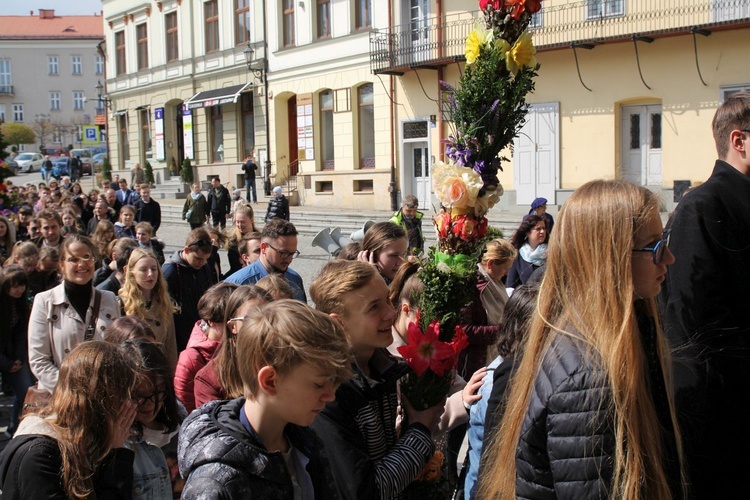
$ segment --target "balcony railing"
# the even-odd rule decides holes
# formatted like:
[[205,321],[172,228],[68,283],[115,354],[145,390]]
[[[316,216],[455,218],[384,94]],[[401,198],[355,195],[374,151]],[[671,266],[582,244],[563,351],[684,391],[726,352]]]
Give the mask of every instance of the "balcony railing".
[[0,95],[14,95],[13,89],[13,85],[0,85]]
[[[750,26],[750,0],[583,0],[556,5],[550,0],[535,17],[530,28],[539,51],[568,46],[575,42],[602,42],[628,39],[634,34],[655,36],[687,32],[692,28],[714,29],[719,27]],[[484,23],[481,11],[450,14],[396,26],[388,30],[372,30],[370,37],[370,59],[372,72],[398,74],[412,68],[441,66],[454,61],[464,60],[464,42],[477,22]]]

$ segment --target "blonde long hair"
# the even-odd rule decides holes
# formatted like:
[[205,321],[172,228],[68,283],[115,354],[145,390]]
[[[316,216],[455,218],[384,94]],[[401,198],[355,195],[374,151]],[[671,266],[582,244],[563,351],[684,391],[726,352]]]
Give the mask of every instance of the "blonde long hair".
[[681,442],[671,392],[670,352],[659,323],[655,299],[635,299],[632,275],[632,251],[635,234],[659,205],[656,196],[645,188],[621,181],[599,181],[590,182],[576,190],[564,206],[556,226],[556,235],[550,242],[546,273],[539,293],[537,311],[533,318],[517,371],[511,383],[507,409],[500,428],[487,451],[488,460],[479,489],[479,498],[515,498],[516,451],[534,385],[547,349],[557,335],[572,335],[566,329],[576,329],[590,350],[592,361],[601,367],[611,389],[611,400],[601,401],[602,409],[613,413],[615,444],[611,498],[642,499],[670,499],[671,495],[663,461],[664,455],[662,433],[647,380],[647,363],[636,318],[636,307],[643,306],[656,322],[658,356],[664,377],[684,485]]
[[[119,297],[121,298],[125,315],[132,316],[142,319],[153,318],[153,314],[148,313],[154,311],[163,325],[170,321],[175,308],[168,293],[168,289],[160,266],[154,253],[149,248],[134,248],[129,258],[123,286],[119,292]],[[144,258],[151,258],[155,260],[158,276],[151,297],[151,309],[147,309],[146,303],[143,297],[143,293],[136,282],[133,270],[137,262]]]

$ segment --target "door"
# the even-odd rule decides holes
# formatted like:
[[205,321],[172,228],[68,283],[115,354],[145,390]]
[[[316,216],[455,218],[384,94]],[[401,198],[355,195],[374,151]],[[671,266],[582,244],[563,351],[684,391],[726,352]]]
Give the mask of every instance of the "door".
[[638,106],[623,106],[621,120],[621,141],[622,163],[620,174],[621,179],[641,185],[648,186],[662,186],[662,112],[661,105],[640,105]]
[[408,49],[402,52],[404,60],[399,62],[409,65],[430,59],[429,48],[430,31],[429,14],[429,0],[409,0],[403,3],[405,11],[404,18],[409,22],[409,31],[401,35],[401,45]]
[[[412,177],[413,194],[419,199],[419,209],[430,209],[430,204],[432,191],[429,170],[429,157],[428,146],[426,142],[420,142],[418,143],[409,143],[405,146],[410,150],[408,154],[410,162]],[[402,198],[409,194],[407,193],[402,193]]]
[[514,177],[518,205],[530,205],[533,200],[538,197],[545,197],[550,204],[555,204],[559,163],[559,103],[534,104],[530,105],[526,120],[519,134],[514,141],[514,153],[513,157]]
[[297,119],[298,115],[297,108],[297,96],[295,95],[288,100],[288,125],[289,147],[288,155],[289,161],[289,176],[297,175],[298,169],[298,126]]

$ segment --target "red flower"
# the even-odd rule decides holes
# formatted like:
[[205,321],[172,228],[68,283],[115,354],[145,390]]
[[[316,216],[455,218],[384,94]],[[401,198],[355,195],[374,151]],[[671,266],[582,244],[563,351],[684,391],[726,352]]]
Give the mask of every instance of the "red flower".
[[487,222],[486,217],[479,221],[469,216],[464,216],[457,217],[452,228],[452,232],[457,236],[464,241],[471,241],[483,236],[487,230]]
[[479,5],[481,10],[485,10],[485,9],[488,5],[492,5],[493,9],[494,10],[498,10],[502,7],[503,1],[501,0],[480,0]]
[[527,11],[533,14],[540,11],[541,7],[541,1],[543,0],[526,0],[525,6]]
[[437,231],[438,238],[443,239],[447,238],[450,232],[451,222],[451,217],[449,213],[445,212],[435,215],[434,221]]
[[464,349],[469,345],[468,337],[463,329],[459,324],[455,328],[454,338],[450,344],[453,349],[455,354],[458,355]]
[[541,0],[506,0],[508,6],[512,8],[511,17],[517,21],[526,10],[531,14],[538,12],[541,8]]
[[479,222],[476,229],[477,235],[479,238],[483,238],[487,234],[488,226],[488,221],[486,217],[482,217]]
[[455,359],[455,346],[438,340],[439,328],[439,321],[433,321],[424,334],[416,323],[410,322],[407,335],[408,344],[397,348],[398,352],[403,356],[409,367],[413,369],[417,376],[422,376],[428,368],[440,377],[453,367],[446,368],[446,361]]

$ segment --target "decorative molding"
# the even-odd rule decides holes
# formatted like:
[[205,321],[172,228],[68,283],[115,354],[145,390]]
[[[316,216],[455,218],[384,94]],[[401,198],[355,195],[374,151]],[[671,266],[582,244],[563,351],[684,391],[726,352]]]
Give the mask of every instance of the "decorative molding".
[[151,9],[150,7],[146,7],[145,12],[147,17],[150,17]]
[[108,23],[110,29],[113,29],[113,23],[114,22],[110,21]]
[[134,14],[129,14],[129,19],[132,23],[134,20]]
[[156,3],[160,13],[161,12],[163,11],[163,3],[161,1],[157,1]]
[[125,25],[127,25],[129,21],[128,16],[127,14],[123,16],[123,21]]

